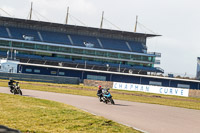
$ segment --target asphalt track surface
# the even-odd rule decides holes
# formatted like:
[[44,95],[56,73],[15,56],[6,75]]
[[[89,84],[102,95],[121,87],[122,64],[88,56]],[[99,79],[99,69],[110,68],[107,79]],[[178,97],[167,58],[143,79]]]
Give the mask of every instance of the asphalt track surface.
[[[106,118],[114,121],[134,128],[144,132],[155,133],[200,133],[200,110],[185,109],[183,108],[165,106],[161,105],[149,104],[133,102],[119,100],[115,100],[116,105],[100,103],[97,98],[91,97],[74,95],[57,93],[31,90],[22,90],[24,96],[50,100],[59,102],[71,105],[83,110],[91,113],[95,115],[102,116]],[[9,88],[5,87],[0,87],[0,93],[6,93],[10,94]]]

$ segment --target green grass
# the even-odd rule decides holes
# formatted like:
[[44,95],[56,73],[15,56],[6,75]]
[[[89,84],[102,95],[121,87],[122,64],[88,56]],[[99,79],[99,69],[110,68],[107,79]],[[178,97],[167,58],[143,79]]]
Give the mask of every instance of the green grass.
[[[178,107],[193,109],[200,110],[200,98],[182,97],[166,95],[162,95],[150,93],[139,92],[129,91],[115,90],[111,89],[111,93],[112,93],[114,99],[124,100],[138,102],[147,103],[164,105]],[[96,95],[97,87],[92,87],[81,85],[71,85],[61,84],[45,83],[33,82],[29,82],[22,81],[20,84],[22,89],[29,89],[36,90],[53,92],[80,95],[96,97]],[[0,80],[0,86],[7,86],[7,80]]]
[[3,94],[0,93],[0,124],[16,129],[20,130],[21,132],[38,133],[53,133],[78,132],[89,133],[87,132],[93,133],[110,132],[139,133],[139,132],[129,127],[116,123],[112,121],[99,116],[95,116],[71,106],[64,104],[52,101],[44,100],[33,98],[15,95]]

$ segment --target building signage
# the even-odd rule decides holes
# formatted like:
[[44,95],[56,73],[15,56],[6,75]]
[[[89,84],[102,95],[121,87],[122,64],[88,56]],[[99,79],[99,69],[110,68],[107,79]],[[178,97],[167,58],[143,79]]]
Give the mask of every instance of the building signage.
[[189,93],[189,89],[175,88],[167,87],[157,86],[145,85],[135,84],[127,83],[113,82],[113,89],[123,90],[134,91],[138,91],[152,93],[162,94],[169,95],[181,96],[188,97]]

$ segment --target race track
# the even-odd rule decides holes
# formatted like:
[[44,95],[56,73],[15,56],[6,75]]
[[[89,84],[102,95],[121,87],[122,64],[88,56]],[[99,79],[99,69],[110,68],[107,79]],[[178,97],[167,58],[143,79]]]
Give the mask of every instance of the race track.
[[[116,105],[112,105],[108,104],[100,103],[97,98],[84,96],[73,95],[48,92],[29,90],[22,90],[24,96],[26,96],[43,99],[51,100],[68,104],[89,112],[96,115],[102,116],[106,118],[132,127],[136,129],[139,129],[144,132],[157,133],[200,133],[200,111],[198,110],[187,109],[181,108],[173,107],[158,105],[133,102],[125,101],[115,100]],[[5,87],[0,87],[0,93],[6,93],[10,94],[9,89]]]

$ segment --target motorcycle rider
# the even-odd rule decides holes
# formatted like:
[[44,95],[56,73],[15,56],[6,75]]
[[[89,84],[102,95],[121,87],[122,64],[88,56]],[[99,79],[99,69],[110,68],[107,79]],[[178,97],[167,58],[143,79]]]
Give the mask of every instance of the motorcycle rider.
[[99,98],[100,102],[104,101],[102,99],[103,95],[102,94],[102,88],[100,84],[98,87],[97,95]]
[[13,92],[14,87],[15,88],[14,82],[15,83],[17,82],[13,80],[11,78],[10,81],[8,83],[9,86],[11,90],[10,90],[12,94]]

